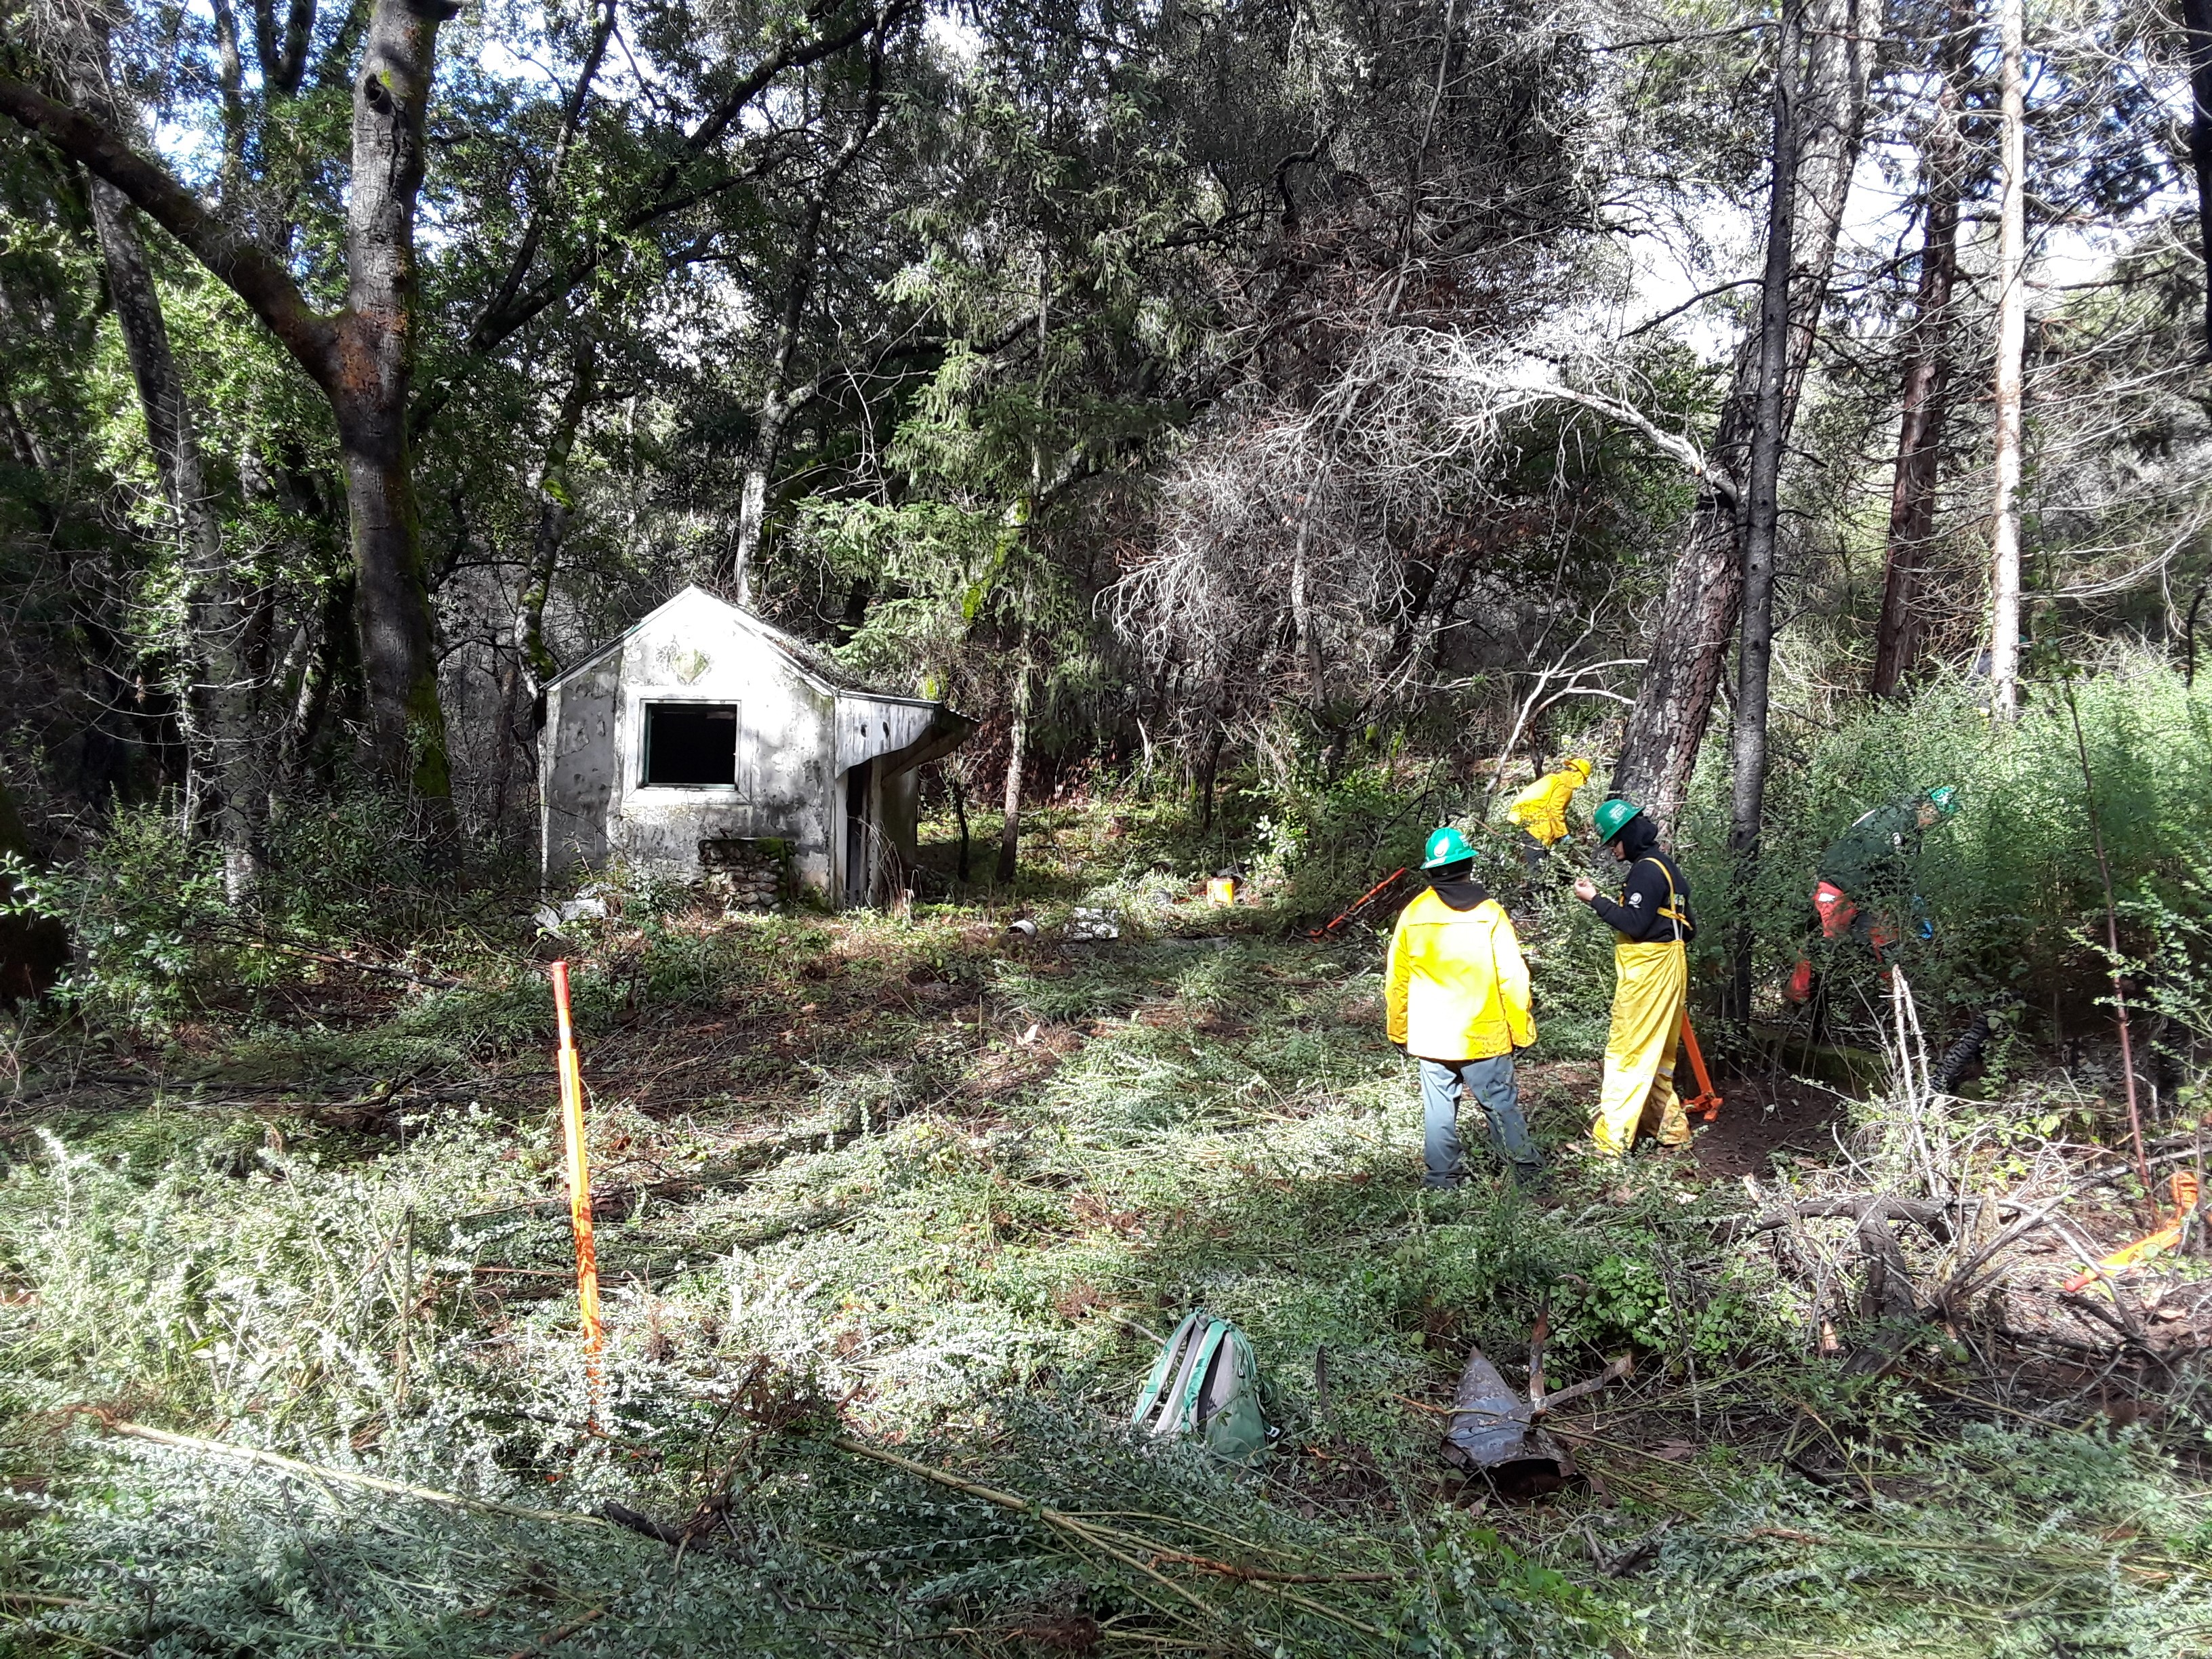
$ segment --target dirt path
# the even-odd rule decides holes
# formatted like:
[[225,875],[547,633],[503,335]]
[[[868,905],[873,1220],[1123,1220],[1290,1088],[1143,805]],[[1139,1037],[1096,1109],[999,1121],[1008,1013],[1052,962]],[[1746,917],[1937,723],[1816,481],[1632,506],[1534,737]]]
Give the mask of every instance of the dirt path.
[[1843,1120],[1844,1102],[1832,1092],[1791,1079],[1726,1076],[1717,1081],[1725,1103],[1712,1125],[1698,1124],[1694,1151],[1699,1168],[1710,1176],[1734,1180],[1744,1175],[1765,1176],[1774,1156],[1794,1154],[1820,1164],[1832,1161],[1836,1149],[1832,1130]]

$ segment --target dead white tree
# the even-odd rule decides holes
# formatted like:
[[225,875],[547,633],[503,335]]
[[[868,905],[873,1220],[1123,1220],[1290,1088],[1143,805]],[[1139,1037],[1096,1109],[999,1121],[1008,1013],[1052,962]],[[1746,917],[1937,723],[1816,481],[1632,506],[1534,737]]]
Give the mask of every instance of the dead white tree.
[[[1654,452],[1732,501],[1739,487],[1692,439],[1644,413],[1626,373],[1560,328],[1542,356],[1516,342],[1482,339],[1461,331],[1407,323],[1373,329],[1320,398],[1304,409],[1250,398],[1224,405],[1188,451],[1162,490],[1156,540],[1108,595],[1118,629],[1146,655],[1182,676],[1179,738],[1204,747],[1224,724],[1291,702],[1319,713],[1327,684],[1366,687],[1362,712],[1465,692],[1472,680],[1443,677],[1435,647],[1476,625],[1499,635],[1513,675],[1536,661],[1535,679],[1501,709],[1506,760],[1544,709],[1572,696],[1624,700],[1607,678],[1638,661],[1590,645],[1614,614],[1613,591],[1536,596],[1484,569],[1466,568],[1420,590],[1410,568],[1419,550],[1532,512],[1559,511],[1511,495],[1506,485],[1536,430],[1557,444],[1562,409],[1635,434]],[[1551,642],[1560,622],[1580,625],[1578,644],[1559,654]],[[1564,546],[1557,522],[1534,529]]]
[[2001,53],[2001,177],[1998,327],[1995,389],[1995,492],[1991,538],[1989,655],[1993,710],[1998,718],[2010,720],[2017,713],[2020,605],[2020,529],[2018,497],[2021,475],[2022,406],[2026,319],[2024,0],[2000,0]]

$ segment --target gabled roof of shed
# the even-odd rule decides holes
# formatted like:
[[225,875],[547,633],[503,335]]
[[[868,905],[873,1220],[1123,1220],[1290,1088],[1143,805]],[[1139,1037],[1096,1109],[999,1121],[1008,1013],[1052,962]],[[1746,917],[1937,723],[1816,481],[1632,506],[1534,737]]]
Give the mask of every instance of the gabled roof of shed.
[[790,635],[750,611],[723,599],[696,584],[690,584],[611,639],[553,676],[546,684],[553,686],[599,664],[653,620],[694,594],[721,609],[733,623],[757,635],[784,656],[794,670],[824,690],[879,701],[936,707],[929,699],[890,691],[870,684],[820,648]]

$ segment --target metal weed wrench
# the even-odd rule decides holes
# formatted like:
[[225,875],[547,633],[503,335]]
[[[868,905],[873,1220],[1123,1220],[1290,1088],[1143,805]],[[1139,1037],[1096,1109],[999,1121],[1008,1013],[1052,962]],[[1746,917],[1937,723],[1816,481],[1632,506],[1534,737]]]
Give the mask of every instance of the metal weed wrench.
[[1686,1112],[1701,1116],[1710,1125],[1716,1118],[1724,1101],[1711,1082],[1697,1036],[1686,1010],[1681,1019],[1680,1036],[1699,1091],[1697,1096],[1685,1103]]
[[600,1358],[604,1342],[596,1265],[583,1091],[571,1016],[568,963],[557,960],[550,966],[558,1031],[557,1069],[562,1111],[571,1215],[575,1245],[579,1313],[583,1335],[592,1420],[597,1421],[602,1385]]
[[1339,928],[1391,886],[1408,872],[1402,866],[1370,889],[1333,920],[1322,927],[1308,930],[1307,937],[1313,939],[1323,939]]

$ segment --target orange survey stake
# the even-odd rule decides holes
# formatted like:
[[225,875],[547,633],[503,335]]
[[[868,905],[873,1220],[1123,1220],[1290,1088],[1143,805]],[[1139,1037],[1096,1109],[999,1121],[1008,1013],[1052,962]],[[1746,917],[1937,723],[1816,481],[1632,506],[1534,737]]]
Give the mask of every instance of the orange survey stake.
[[594,1417],[600,1382],[599,1361],[603,1341],[593,1232],[583,1090],[571,1016],[568,963],[558,960],[550,966],[558,1031],[557,1069],[562,1102],[572,1224],[575,1243],[579,1314],[585,1342],[587,1373],[594,1401]]

